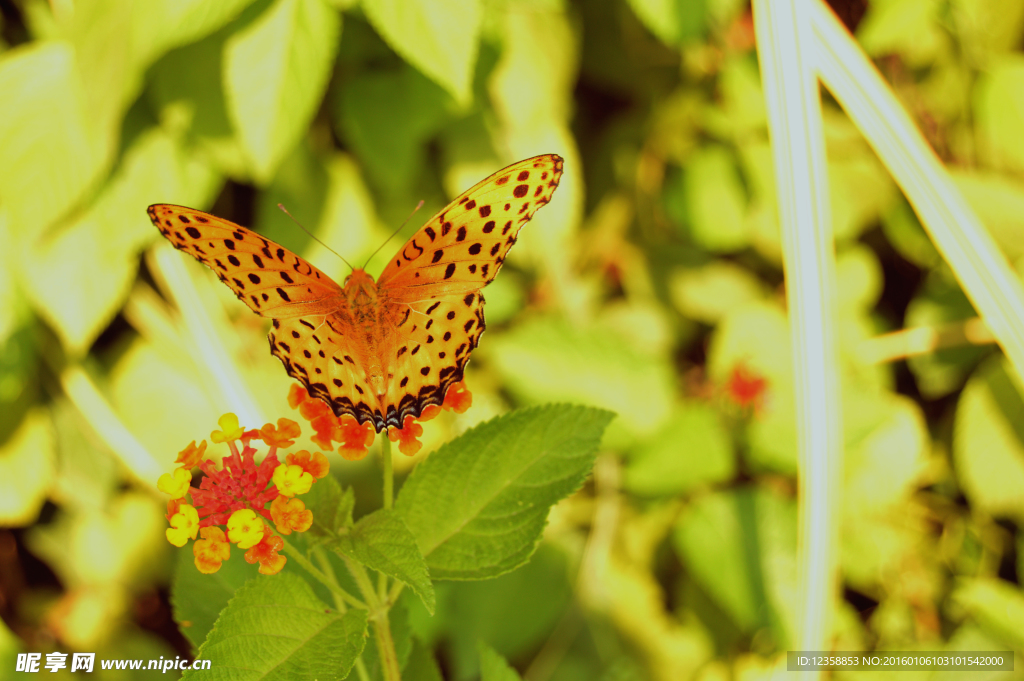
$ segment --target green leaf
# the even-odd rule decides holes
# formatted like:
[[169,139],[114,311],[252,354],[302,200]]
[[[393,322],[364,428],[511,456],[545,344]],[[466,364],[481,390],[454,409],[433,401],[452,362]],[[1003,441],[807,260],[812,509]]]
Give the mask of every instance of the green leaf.
[[313,514],[313,523],[308,532],[311,537],[337,537],[343,529],[351,526],[353,522],[352,514],[355,502],[354,490],[350,487],[342,489],[336,478],[329,475],[323,479],[316,481],[308,493],[301,497],[302,501]]
[[614,414],[603,410],[569,405],[553,405],[519,410],[477,426],[433,453],[415,469],[403,486],[395,506],[418,541],[434,579],[483,579],[500,575],[522,565],[534,551],[551,506],[578,488],[591,470],[602,433]]
[[[210,200],[220,184],[220,177],[200,159],[192,158],[187,149],[160,129],[152,129],[137,137],[125,154],[118,169],[103,188],[93,205],[59,234],[36,243],[26,254],[20,268],[20,274],[30,298],[43,317],[54,327],[67,349],[73,354],[85,351],[119,311],[136,278],[139,250],[159,237],[159,233],[147,223],[144,207],[155,200],[192,205]],[[53,277],[52,272],[62,272],[62,277]]]
[[167,50],[197,41],[222,27],[234,18],[254,0],[223,0],[213,3],[202,0],[151,0],[132,14],[132,19],[135,25],[133,31],[136,42],[143,54],[140,59],[144,64],[156,58]]
[[673,536],[673,543],[686,568],[742,630],[751,631],[764,627],[771,627],[781,647],[796,631],[796,606],[791,595],[797,592],[796,552],[796,506],[792,501],[761,490],[740,489],[706,496],[695,502],[681,519]]
[[960,485],[972,508],[994,515],[1007,515],[1024,519],[1024,400],[1014,372],[1008,371],[1003,356],[995,356],[983,363],[970,379],[962,392],[954,418],[952,456]]
[[[411,67],[404,67],[401,71],[360,75],[348,80],[338,89],[337,126],[346,140],[350,143],[376,184],[386,188],[393,194],[409,189],[420,173],[426,156],[424,143],[448,117],[452,102],[448,94],[436,84]],[[393,106],[395,101],[401,101],[403,106]]]
[[717,411],[702,403],[692,403],[683,407],[660,433],[636,453],[627,464],[624,479],[626,489],[640,495],[672,495],[686,492],[698,486],[723,482],[735,476],[736,463],[729,435],[720,421]]
[[668,46],[678,46],[698,39],[706,32],[708,15],[707,6],[709,0],[629,0],[629,4],[646,28]]
[[403,681],[445,681],[430,648],[425,645],[417,639],[414,639],[412,648],[407,665],[403,671]]
[[478,648],[480,659],[481,681],[521,681],[521,677],[508,663],[500,654],[481,640],[478,643]]
[[697,244],[713,252],[730,252],[746,247],[750,241],[748,223],[745,218],[747,199],[732,153],[721,147],[709,147],[694,152],[686,168],[683,187],[689,218],[689,234]]
[[255,4],[244,13],[241,28],[228,41],[225,47],[225,80],[229,115],[253,164],[253,175],[261,183],[269,182],[280,162],[305,133],[321,101],[333,65],[341,30],[340,14],[321,0],[275,0]]
[[749,302],[760,300],[766,297],[765,287],[750,270],[730,262],[715,260],[700,268],[689,268],[676,270],[671,278],[670,287],[673,302],[678,310],[689,318],[711,324],[716,322],[731,310]]
[[223,610],[241,586],[258,575],[258,566],[248,564],[234,547],[232,558],[222,563],[220,570],[212,574],[203,574],[195,567],[192,546],[188,545],[175,551],[177,562],[171,587],[170,600],[175,621],[179,624],[180,629],[196,650],[202,645]]
[[675,387],[671,378],[673,369],[666,353],[649,353],[638,350],[620,335],[601,327],[580,327],[559,319],[541,318],[519,325],[510,331],[488,339],[479,350],[498,369],[504,384],[519,400],[528,404],[562,401],[585,404],[614,411],[618,417],[608,433],[609,447],[628,442],[633,438],[651,436],[660,429],[670,415],[675,394]]
[[974,97],[974,108],[977,119],[979,146],[986,159],[995,166],[1017,171],[1024,170],[1024,140],[1019,133],[1024,123],[1024,58],[1017,52],[1001,58],[980,73]]
[[410,0],[363,0],[362,7],[371,24],[392,49],[413,66],[447,90],[462,105],[471,100],[471,82],[476,61],[483,14],[482,3],[478,0],[436,0],[426,3]]
[[414,537],[400,515],[390,509],[381,509],[360,519],[347,536],[341,538],[335,549],[369,567],[396,579],[410,587],[420,597],[428,611],[432,614],[435,607],[435,595],[427,565]]
[[960,577],[956,588],[952,595],[952,600],[966,610],[984,629],[989,631],[1006,644],[1018,649],[1024,646],[1024,595],[1019,586],[994,578],[978,578]]
[[26,526],[35,523],[50,491],[55,477],[55,456],[52,425],[46,412],[34,407],[21,421],[14,433],[0,443],[0,518],[0,523],[8,527]]
[[367,633],[367,615],[365,610],[350,610],[342,615],[319,600],[305,581],[284,571],[272,577],[260,577],[245,584],[224,610],[197,656],[212,661],[212,669],[194,673],[187,671],[182,678],[242,681],[249,679],[263,681],[297,679],[341,680],[346,677],[364,647]]
[[84,94],[76,69],[76,57],[72,46],[62,42],[51,41],[34,44],[10,51],[0,57],[0,161],[0,201],[10,214],[13,231],[38,234],[80,200],[87,189],[97,181],[113,149],[104,147],[105,138],[96,135],[91,119],[87,117]]

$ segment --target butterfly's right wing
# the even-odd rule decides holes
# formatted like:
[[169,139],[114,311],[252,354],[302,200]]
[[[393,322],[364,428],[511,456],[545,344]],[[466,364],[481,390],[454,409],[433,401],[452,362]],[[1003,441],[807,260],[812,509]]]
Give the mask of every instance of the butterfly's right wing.
[[152,222],[177,249],[184,251],[212,269],[229,288],[258,315],[278,319],[286,319],[329,314],[344,303],[341,287],[328,276],[289,250],[241,226],[194,209],[168,204],[150,205],[147,211]]

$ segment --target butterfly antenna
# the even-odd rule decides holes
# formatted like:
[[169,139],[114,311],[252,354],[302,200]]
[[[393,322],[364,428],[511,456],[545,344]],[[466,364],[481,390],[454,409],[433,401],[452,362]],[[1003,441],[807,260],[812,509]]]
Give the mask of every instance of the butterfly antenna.
[[289,217],[297,225],[312,238],[344,262],[353,272],[355,268],[342,256],[332,249],[315,235],[303,226],[297,219],[293,217],[283,204],[280,203],[276,206]]
[[375,255],[395,236],[401,231],[416,212],[424,205],[424,201],[420,200],[418,204],[406,219],[369,257],[363,267],[365,269],[366,266]]

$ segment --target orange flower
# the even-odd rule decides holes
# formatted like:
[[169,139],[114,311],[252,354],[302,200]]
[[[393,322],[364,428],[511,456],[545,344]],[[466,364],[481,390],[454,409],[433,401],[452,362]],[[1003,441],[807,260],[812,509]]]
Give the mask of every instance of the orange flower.
[[319,452],[310,453],[308,450],[301,450],[286,456],[286,464],[298,466],[315,478],[320,479],[324,478],[329,472],[329,463],[325,455]]
[[464,381],[459,382],[451,385],[447,390],[443,404],[443,408],[462,414],[472,406],[472,395],[465,385]]
[[273,501],[270,508],[273,521],[281,535],[289,535],[292,531],[303,532],[309,529],[313,520],[312,511],[305,509],[304,503],[298,499],[291,499],[281,496]]
[[194,439],[186,448],[180,451],[175,463],[181,464],[184,468],[190,469],[198,466],[204,458],[207,444],[204,439],[197,448]]
[[309,398],[308,392],[300,384],[294,383],[290,386],[288,397],[289,406],[293,409],[297,408],[299,404],[305,401]]
[[332,414],[331,410],[326,403],[321,400],[313,398],[309,398],[299,405],[299,411],[303,418],[312,422],[315,419],[321,416]]
[[402,429],[391,427],[388,431],[388,437],[391,442],[399,442],[399,451],[408,456],[413,456],[421,449],[422,445],[417,438],[421,436],[424,428],[409,415],[405,419]]
[[230,556],[230,546],[223,531],[218,527],[213,526],[201,528],[200,532],[203,539],[195,541],[193,545],[193,551],[195,558],[195,565],[202,574],[212,574],[219,570],[223,561],[227,560]]
[[442,407],[435,405],[430,405],[424,408],[418,420],[422,423],[433,419],[442,412]]
[[372,425],[368,422],[361,424],[353,417],[349,415],[344,415],[338,419],[338,423],[332,432],[332,438],[340,443],[339,452],[342,457],[350,461],[360,460],[366,456],[368,449],[375,437],[375,431]]
[[339,422],[338,418],[331,413],[325,413],[315,417],[311,420],[311,424],[316,434],[310,439],[319,447],[328,451],[333,451],[332,434]]
[[284,545],[283,539],[273,533],[269,526],[264,525],[264,534],[261,540],[245,553],[244,558],[249,564],[260,563],[259,573],[267,575],[278,574],[286,562],[287,558],[278,554]]
[[300,435],[301,431],[298,424],[294,421],[283,417],[278,419],[278,423],[277,427],[270,423],[265,424],[259,432],[261,440],[266,444],[273,447],[289,447],[295,444],[294,439]]

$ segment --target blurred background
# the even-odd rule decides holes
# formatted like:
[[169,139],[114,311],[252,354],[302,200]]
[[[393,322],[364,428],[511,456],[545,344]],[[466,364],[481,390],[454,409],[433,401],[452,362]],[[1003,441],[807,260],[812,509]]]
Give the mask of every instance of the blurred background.
[[[255,0],[0,0],[0,617],[0,667],[11,669],[17,651],[97,651],[101,656],[151,658],[191,654],[173,617],[167,589],[180,554],[163,539],[165,502],[154,484],[188,442],[208,437],[223,412],[236,412],[248,428],[288,415],[288,377],[267,347],[267,322],[251,313],[206,269],[169,247],[147,220],[145,206],[162,201],[195,207],[247,226],[301,254],[340,282],[349,269],[274,208],[279,201],[326,244],[355,264],[362,263],[423,199],[426,207],[367,266],[372,276],[431,213],[482,178],[516,160],[551,151],[566,158],[564,179],[553,200],[526,228],[486,297],[488,329],[466,372],[474,408],[427,424],[423,455],[473,424],[519,406],[556,400],[597,405],[617,411],[591,482],[553,510],[543,543],[529,566],[490,582],[440,584],[436,617],[406,600],[402,624],[431,646],[449,680],[477,676],[476,637],[485,638],[530,681],[590,679],[761,679],[796,642],[796,448],[792,369],[770,151],[749,5],[742,0]],[[837,260],[846,460],[841,515],[841,580],[831,641],[837,650],[1024,649],[1024,392],[904,199],[850,120],[823,94]],[[1024,0],[836,0],[830,3],[897,93],[1012,263],[1024,267]],[[357,489],[357,514],[379,506],[379,470],[374,456],[353,464],[332,455],[332,473]]]

